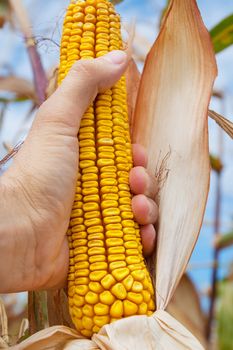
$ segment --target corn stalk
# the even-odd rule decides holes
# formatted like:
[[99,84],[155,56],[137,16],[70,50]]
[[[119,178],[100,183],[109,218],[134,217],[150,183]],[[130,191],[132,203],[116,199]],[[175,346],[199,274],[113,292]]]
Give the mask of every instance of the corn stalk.
[[26,10],[21,0],[9,0],[12,10],[15,15],[21,31],[24,37],[25,44],[27,49],[31,64],[34,78],[34,84],[38,100],[39,105],[43,103],[46,98],[47,78],[41,62],[41,59],[37,50],[36,45],[35,39],[32,30],[32,26]]

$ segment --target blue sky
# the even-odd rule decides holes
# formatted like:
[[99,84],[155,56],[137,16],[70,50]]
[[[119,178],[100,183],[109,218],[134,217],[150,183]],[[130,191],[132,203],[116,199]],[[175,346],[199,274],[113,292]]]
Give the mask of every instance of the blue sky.
[[[136,20],[136,38],[140,42],[139,49],[140,53],[145,54],[148,47],[153,43],[158,31],[158,25],[161,11],[166,1],[158,0],[126,0],[118,6],[118,10],[122,16],[125,27],[132,20]],[[33,23],[34,32],[37,38],[51,38],[59,44],[60,29],[65,8],[69,1],[65,0],[48,1],[42,0],[25,0]],[[25,51],[21,33],[11,34],[7,27],[0,32],[1,53],[0,58],[0,74],[7,73],[7,61],[12,57],[13,73],[31,79],[31,71],[27,55]],[[233,46],[217,56],[219,74],[214,88],[224,91],[225,97],[223,104],[213,98],[210,107],[229,117],[233,118]],[[231,227],[233,215],[233,164],[231,160],[233,152],[233,144],[228,137],[224,136],[224,160],[225,169],[223,173],[222,230],[228,231]],[[0,132],[0,157],[5,152],[1,144],[3,140],[11,144],[17,143],[26,133],[32,120],[23,123],[25,114],[28,109],[28,105],[9,105],[3,128]],[[221,19],[233,12],[233,2],[228,0],[198,0],[198,4],[205,24],[209,30]],[[191,259],[191,267],[201,262],[206,263],[212,261],[212,240],[213,228],[204,224],[198,243]],[[50,41],[40,41],[39,45],[44,64],[48,70],[58,62],[59,48]],[[201,291],[210,284],[210,269],[192,269],[191,274]],[[213,174],[211,180],[211,186],[205,221],[213,221],[215,194],[215,175]],[[210,151],[218,155],[218,139],[219,131],[214,122],[210,121]],[[233,260],[233,249],[227,249],[221,256],[222,268],[220,272],[221,276],[227,271],[227,263]]]

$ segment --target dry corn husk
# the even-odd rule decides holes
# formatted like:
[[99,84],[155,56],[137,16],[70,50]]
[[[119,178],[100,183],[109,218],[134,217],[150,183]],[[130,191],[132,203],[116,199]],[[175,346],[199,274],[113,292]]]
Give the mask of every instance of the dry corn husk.
[[1,329],[0,336],[0,349],[3,349],[8,348],[9,341],[8,330],[8,321],[6,311],[3,300],[0,297],[0,331]]
[[[165,309],[185,269],[198,236],[202,222],[208,193],[210,172],[208,142],[208,126],[207,122],[208,110],[214,79],[216,75],[216,65],[212,46],[209,35],[202,21],[195,0],[173,0],[170,5],[162,29],[156,42],[148,56],[138,96],[134,129],[134,141],[141,143],[146,147],[149,155],[149,170],[157,175],[159,182],[159,199],[160,212],[157,247],[156,270],[156,300],[158,309]],[[155,266],[153,260],[151,265]]]
[[136,64],[132,57],[129,63],[128,68],[126,72],[126,76],[128,104],[128,112],[130,125],[131,135],[133,131],[134,118],[136,103],[138,92],[139,89],[141,76]]
[[171,316],[164,311],[160,310],[155,313],[153,317],[141,316],[137,316],[126,318],[107,326],[103,327],[99,333],[93,336],[92,340],[83,339],[77,332],[69,328],[62,326],[56,326],[46,329],[35,334],[22,343],[12,348],[14,350],[39,350],[43,349],[54,350],[130,350],[156,350],[172,350],[176,349],[185,350],[199,350],[203,349],[197,340],[192,336],[190,332]]
[[138,316],[127,318],[106,326],[90,340],[85,340],[75,331],[63,326],[56,326],[37,333],[13,349],[26,350],[36,349],[67,350],[133,350],[175,350],[202,350],[202,346],[190,332],[164,310],[168,304],[185,269],[198,236],[202,222],[208,192],[210,171],[208,147],[207,112],[214,79],[216,75],[216,66],[211,42],[207,31],[202,22],[195,0],[172,0],[166,15],[158,38],[148,56],[141,82],[134,121],[134,141],[144,144],[149,152],[149,170],[157,174],[160,184],[159,200],[160,208],[160,217],[158,231],[158,239],[156,259],[151,259],[150,265],[156,284],[156,296],[157,310],[152,317]]
[[201,344],[205,347],[207,346],[206,331],[206,324],[207,319],[202,309],[201,310],[200,298],[195,286],[190,277],[186,274],[184,274],[166,310],[172,316],[181,323],[199,340]]

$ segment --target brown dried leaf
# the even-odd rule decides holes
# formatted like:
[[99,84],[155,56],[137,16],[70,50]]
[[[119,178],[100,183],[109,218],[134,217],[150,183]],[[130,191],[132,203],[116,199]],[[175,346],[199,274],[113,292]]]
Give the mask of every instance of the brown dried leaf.
[[9,347],[4,340],[0,337],[0,349],[5,349],[9,348]]
[[22,78],[14,76],[10,76],[6,77],[0,77],[0,91],[5,91],[15,93],[18,98],[23,98],[30,99],[34,101],[36,100],[34,89],[32,83]]
[[201,345],[182,325],[166,312],[159,310],[151,317],[143,316],[135,316],[122,319],[109,325],[104,326],[98,334],[93,335],[91,340],[85,339],[78,334],[78,332],[63,326],[55,326],[37,333],[15,347],[11,348],[14,350],[38,350],[42,349],[57,350],[132,350],[145,350],[149,349],[158,350],[172,350],[176,349],[183,350],[204,350]]
[[1,329],[0,340],[0,348],[7,348],[9,343],[8,328],[8,321],[5,306],[3,301],[0,297],[0,325]]
[[156,282],[156,300],[158,309],[164,309],[170,300],[185,269],[197,239],[202,223],[209,186],[210,168],[209,164],[207,115],[213,84],[216,74],[216,64],[210,37],[203,23],[195,0],[172,0],[159,35],[147,58],[141,81],[136,108],[134,134],[133,141],[145,145],[149,156],[149,170],[157,175],[159,183],[159,197],[160,215],[159,219],[156,261],[151,258],[150,267]]
[[129,63],[128,68],[126,72],[127,95],[128,99],[128,111],[130,123],[130,128],[132,131],[134,120],[134,115],[137,97],[138,91],[139,88],[141,75],[133,58],[132,58]]
[[47,292],[47,303],[48,311],[49,325],[51,326],[58,325],[70,326],[68,327],[74,328],[74,326],[71,319],[68,308],[68,299],[66,294],[64,290],[63,289],[61,290],[56,290],[52,291],[52,290]]
[[21,322],[19,331],[18,336],[18,340],[24,337],[26,333],[29,329],[29,323],[28,319],[24,318],[23,319]]
[[[40,350],[44,349],[55,350],[62,350],[66,348],[66,345],[76,339],[80,339],[80,348],[76,347],[76,350],[87,349],[83,347],[88,343],[93,343],[89,340],[81,339],[81,338],[76,331],[63,326],[54,326],[41,331],[33,335],[21,343],[11,348],[13,350]],[[98,349],[98,347],[94,346],[88,349],[92,350]]]
[[230,136],[233,140],[233,123],[219,114],[211,110],[208,111],[210,117]]
[[168,306],[167,310],[171,315],[185,326],[202,344],[206,349],[207,345],[205,334],[206,322],[205,316],[201,308],[199,296],[196,290],[194,285],[188,275],[184,275],[181,280]]

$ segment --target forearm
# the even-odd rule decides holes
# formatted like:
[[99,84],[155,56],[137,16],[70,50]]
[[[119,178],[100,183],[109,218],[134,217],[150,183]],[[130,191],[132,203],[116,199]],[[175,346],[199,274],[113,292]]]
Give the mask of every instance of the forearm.
[[0,293],[13,292],[21,291],[27,289],[27,286],[31,285],[33,276],[34,262],[33,236],[30,238],[29,225],[30,227],[29,218],[25,213],[24,204],[20,197],[20,191],[17,191],[17,186],[12,186],[7,182],[4,181],[4,176],[0,180],[0,196],[1,200],[0,221]]

